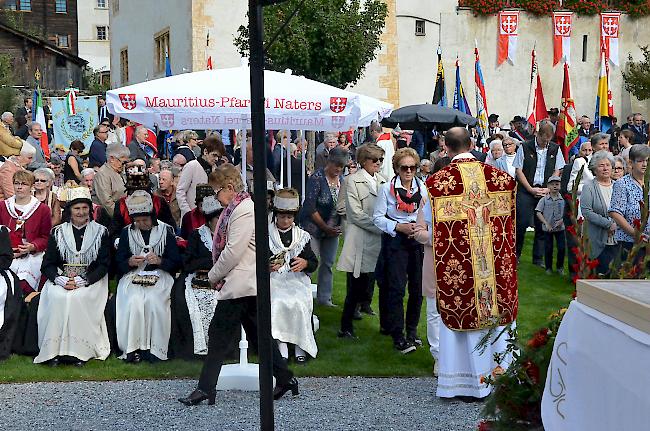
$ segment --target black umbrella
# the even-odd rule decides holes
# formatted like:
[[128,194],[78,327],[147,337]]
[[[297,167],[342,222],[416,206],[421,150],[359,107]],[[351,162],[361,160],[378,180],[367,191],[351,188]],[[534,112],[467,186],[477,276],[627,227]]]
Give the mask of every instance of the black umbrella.
[[400,128],[408,130],[417,129],[433,126],[437,126],[441,129],[446,129],[455,126],[475,126],[477,123],[477,119],[456,109],[430,104],[420,104],[405,106],[394,110],[390,116],[383,119],[380,123],[385,127],[394,128],[399,124]]

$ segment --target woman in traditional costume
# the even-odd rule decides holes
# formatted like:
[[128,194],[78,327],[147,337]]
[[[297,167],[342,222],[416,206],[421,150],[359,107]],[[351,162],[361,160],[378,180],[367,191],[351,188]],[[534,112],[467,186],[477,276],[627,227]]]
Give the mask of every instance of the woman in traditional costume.
[[11,247],[9,236],[9,229],[5,226],[0,226],[0,360],[5,359],[11,354],[14,339],[18,325],[18,319],[21,309],[23,296],[19,286],[18,280],[14,274],[9,270],[13,259],[13,251]]
[[172,227],[165,223],[156,219],[151,194],[142,190],[136,190],[126,199],[129,215],[133,222],[124,228],[121,233],[116,258],[116,263],[119,279],[116,297],[116,324],[118,345],[123,354],[120,358],[132,362],[166,360],[171,327],[170,294],[174,280],[173,275],[180,266],[181,260]]
[[67,210],[70,215],[70,220],[54,228],[49,239],[42,266],[43,275],[47,278],[41,294],[38,312],[38,331],[39,355],[34,359],[34,363],[47,363],[53,366],[65,361],[80,366],[90,359],[106,360],[110,352],[110,348],[104,311],[108,297],[109,240],[107,228],[91,220],[92,201],[89,189],[83,185],[68,190]]
[[[231,164],[225,164],[215,169],[210,176],[209,183],[217,191],[216,197],[225,208],[218,221],[213,242],[213,265],[208,274],[209,282],[217,292],[218,302],[208,332],[208,350],[197,387],[189,396],[180,398],[179,402],[189,406],[198,404],[207,399],[209,404],[215,404],[217,382],[223,362],[227,353],[226,347],[235,334],[239,335],[242,325],[255,348],[257,344],[257,303],[255,230],[253,202],[246,191],[239,170]],[[278,399],[290,390],[294,396],[298,394],[298,383],[274,343],[273,348],[273,374],[277,380],[273,399]]]
[[181,226],[181,237],[188,240],[194,231],[205,224],[205,218],[202,209],[202,203],[204,198],[215,195],[214,189],[209,184],[206,183],[202,184],[198,184],[196,188],[195,208],[188,212],[182,217]]
[[313,301],[310,278],[306,273],[312,273],[318,268],[318,260],[310,246],[310,234],[295,225],[294,221],[300,207],[298,192],[293,189],[283,189],[278,191],[273,200],[273,208],[274,220],[269,226],[270,251],[272,256],[270,265],[271,305],[271,325],[273,338],[277,341],[280,352],[284,359],[288,358],[288,344],[295,344],[295,356],[297,364],[305,364],[308,355],[315,358],[318,351],[314,336],[312,323]]
[[0,224],[8,227],[10,242],[13,253],[13,259],[10,269],[19,278],[19,284],[24,296],[24,303],[19,317],[19,321],[13,349],[16,353],[28,355],[37,355],[38,349],[37,314],[40,290],[41,272],[41,266],[51,228],[51,214],[48,207],[30,193],[34,183],[34,175],[25,169],[13,173],[13,184],[15,195],[0,202]]
[[31,194],[31,189],[34,184],[34,176],[30,171],[22,170],[13,174],[13,182],[15,195],[5,200],[0,203],[0,224],[7,226],[10,232],[10,240],[14,255],[14,259],[10,269],[21,279],[20,286],[26,295],[39,290],[39,284],[41,276],[41,267],[44,251],[46,249],[51,228],[51,216],[50,209]]
[[212,258],[213,238],[219,216],[223,208],[215,196],[211,195],[201,199],[201,210],[205,218],[205,224],[192,232],[189,237],[188,244],[184,256],[183,272],[173,285],[171,306],[172,320],[172,327],[170,343],[170,350],[176,358],[190,359],[198,355],[207,355],[208,330],[217,302],[217,291],[211,288],[207,275],[213,264]]

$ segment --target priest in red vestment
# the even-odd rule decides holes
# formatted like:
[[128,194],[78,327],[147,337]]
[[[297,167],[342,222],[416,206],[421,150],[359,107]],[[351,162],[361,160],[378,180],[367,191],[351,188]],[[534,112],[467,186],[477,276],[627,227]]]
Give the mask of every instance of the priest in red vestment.
[[490,328],[500,327],[515,321],[518,307],[515,242],[515,180],[505,172],[477,160],[470,152],[470,136],[466,129],[457,127],[449,130],[444,136],[451,163],[430,177],[427,183],[432,205],[434,270],[437,284],[437,304],[443,323],[440,333],[439,377],[437,395],[441,397],[465,397],[484,398],[490,391],[481,378],[490,374],[498,366],[506,369],[512,359],[509,355],[500,363],[495,363],[494,354],[506,351],[505,335],[486,346],[485,351],[475,348]]

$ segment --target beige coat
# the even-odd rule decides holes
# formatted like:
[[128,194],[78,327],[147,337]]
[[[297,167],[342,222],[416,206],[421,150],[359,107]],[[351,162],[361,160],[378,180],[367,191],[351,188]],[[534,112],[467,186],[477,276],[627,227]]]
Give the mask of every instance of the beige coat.
[[114,212],[115,204],[122,197],[126,194],[124,181],[121,175],[107,164],[103,164],[99,169],[94,177],[93,186],[98,202],[112,218]]
[[362,273],[374,273],[381,246],[381,232],[373,222],[373,213],[378,190],[386,181],[382,175],[377,173],[377,191],[373,189],[363,170],[359,168],[357,172],[348,176],[341,186],[339,202],[345,200],[345,214],[346,218],[343,248],[337,264],[338,271],[351,272],[356,278]]
[[434,268],[434,263],[432,241],[433,240],[432,233],[424,218],[424,211],[430,211],[431,205],[423,205],[418,211],[414,239],[423,245],[424,251],[424,255],[422,269],[422,293],[424,297],[428,297],[435,298],[437,287],[436,276]]
[[256,258],[253,201],[249,198],[241,202],[232,213],[228,223],[227,239],[225,247],[221,253],[218,260],[213,266],[208,275],[211,283],[215,284],[222,279],[226,281],[217,296],[218,301],[256,295]]
[[203,167],[198,160],[192,160],[185,165],[181,173],[176,189],[176,195],[181,214],[181,219],[187,213],[196,208],[196,188],[198,184],[203,184],[208,183],[208,176]]

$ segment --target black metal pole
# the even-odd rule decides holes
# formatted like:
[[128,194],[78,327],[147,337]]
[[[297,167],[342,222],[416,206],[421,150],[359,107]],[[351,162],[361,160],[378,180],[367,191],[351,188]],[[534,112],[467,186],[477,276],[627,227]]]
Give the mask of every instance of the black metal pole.
[[274,429],[273,393],[272,371],[273,367],[270,307],[270,289],[268,227],[266,192],[266,167],[265,134],[264,91],[263,11],[262,5],[259,0],[249,0],[249,31],[250,61],[251,111],[254,179],[253,184],[253,196],[255,212],[256,260],[258,340],[259,362],[260,404],[260,429],[264,431],[270,431]]

